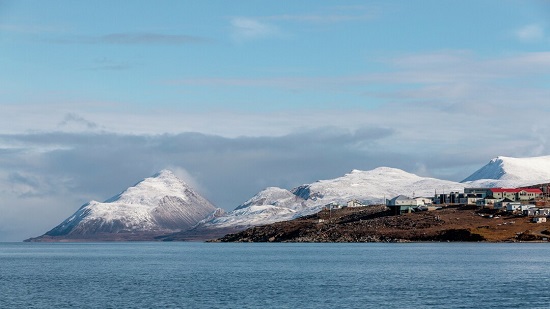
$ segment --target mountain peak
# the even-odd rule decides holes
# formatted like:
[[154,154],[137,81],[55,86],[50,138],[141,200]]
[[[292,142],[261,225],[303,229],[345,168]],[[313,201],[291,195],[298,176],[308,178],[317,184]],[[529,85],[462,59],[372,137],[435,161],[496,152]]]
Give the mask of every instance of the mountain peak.
[[177,177],[171,170],[165,169],[163,169],[153,175],[152,178],[177,178]]
[[172,171],[164,169],[150,177],[146,178],[117,195],[105,201],[105,203],[115,202],[116,201],[131,204],[155,204],[159,198],[166,195],[175,196],[179,196],[186,192],[189,192],[196,196],[196,194],[187,184],[176,176]]
[[154,175],[144,179],[126,190],[102,203],[94,201],[85,204],[70,217],[53,229],[46,233],[43,237],[52,237],[72,239],[118,239],[122,240],[142,234],[151,236],[190,228],[215,211],[215,207],[172,173],[168,170],[163,170]]
[[521,158],[499,156],[494,158],[487,164],[462,181],[463,182],[469,182],[481,186],[492,185],[501,186],[509,186],[513,187],[534,184],[538,182],[545,182],[550,180],[550,156],[529,157]]

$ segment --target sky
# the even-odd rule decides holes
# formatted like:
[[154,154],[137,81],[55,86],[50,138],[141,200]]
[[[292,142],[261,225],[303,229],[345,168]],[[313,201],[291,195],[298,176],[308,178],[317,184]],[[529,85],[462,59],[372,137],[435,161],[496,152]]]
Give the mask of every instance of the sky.
[[56,1],[0,0],[0,241],[18,241],[45,233],[90,200],[103,201],[162,169],[170,169],[218,207],[230,211],[266,187],[275,186],[289,189],[305,183],[342,176],[353,169],[368,170],[381,166],[399,168],[418,175],[460,181],[497,156],[523,157],[549,155],[550,79],[550,0],[408,1],[263,1]]

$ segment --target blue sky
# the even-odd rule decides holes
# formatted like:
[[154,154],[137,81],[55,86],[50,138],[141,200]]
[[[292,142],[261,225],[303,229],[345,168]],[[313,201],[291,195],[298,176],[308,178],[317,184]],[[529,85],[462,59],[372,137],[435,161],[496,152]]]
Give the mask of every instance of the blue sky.
[[45,232],[90,199],[103,200],[163,168],[174,169],[219,207],[231,210],[266,186],[289,187],[342,175],[352,169],[368,169],[387,165],[422,175],[460,181],[497,155],[533,156],[550,154],[547,135],[550,112],[550,1],[140,1],[0,1],[0,211],[0,240],[21,239]]

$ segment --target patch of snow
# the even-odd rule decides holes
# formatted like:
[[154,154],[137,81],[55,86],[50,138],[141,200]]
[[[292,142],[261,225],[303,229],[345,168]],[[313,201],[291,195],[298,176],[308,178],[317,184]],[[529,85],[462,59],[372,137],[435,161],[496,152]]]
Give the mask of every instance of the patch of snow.
[[228,213],[224,216],[216,218],[204,224],[204,227],[211,228],[223,228],[227,227],[246,228],[259,225],[292,219],[297,212],[287,207],[281,207],[269,205],[262,205],[260,206],[254,205],[244,208],[237,209]]

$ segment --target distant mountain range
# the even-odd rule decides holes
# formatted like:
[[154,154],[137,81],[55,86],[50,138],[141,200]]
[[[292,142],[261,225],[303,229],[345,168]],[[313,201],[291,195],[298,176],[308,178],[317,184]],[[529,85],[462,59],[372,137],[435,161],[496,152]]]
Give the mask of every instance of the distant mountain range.
[[321,180],[313,183],[299,186],[289,191],[281,188],[271,187],[260,192],[234,210],[221,217],[214,218],[208,221],[199,223],[204,227],[210,228],[227,227],[236,227],[243,228],[291,219],[298,217],[315,213],[328,204],[333,203],[344,205],[351,200],[356,200],[364,204],[372,204],[383,203],[385,198],[391,198],[400,194],[419,196],[433,196],[435,191],[444,192],[463,190],[464,185],[456,182],[418,176],[399,169],[385,167],[381,167],[368,171],[354,170],[341,177],[328,180]]
[[172,173],[166,170],[142,181],[103,203],[92,201],[84,205],[73,215],[45,234],[29,241],[90,240],[150,240],[165,234],[173,235],[168,239],[186,239],[186,235],[193,235],[193,239],[201,238],[200,235],[217,235],[223,231],[234,231],[243,230],[249,227],[287,220],[315,213],[329,203],[345,204],[352,199],[367,204],[383,203],[384,199],[401,194],[412,196],[432,196],[437,192],[461,191],[465,187],[513,187],[529,185],[550,181],[550,156],[521,158],[498,157],[459,183],[450,181],[418,176],[395,168],[381,167],[368,171],[354,170],[341,177],[302,185],[290,190],[274,187],[266,188],[232,211],[227,213],[215,207]]

